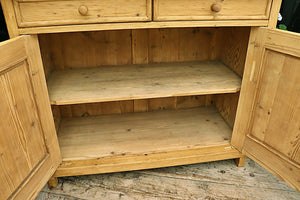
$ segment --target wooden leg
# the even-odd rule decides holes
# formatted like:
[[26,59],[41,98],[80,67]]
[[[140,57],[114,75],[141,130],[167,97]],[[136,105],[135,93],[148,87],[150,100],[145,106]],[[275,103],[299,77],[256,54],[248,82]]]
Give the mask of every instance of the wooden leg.
[[56,188],[58,184],[58,178],[56,177],[51,177],[49,181],[48,180],[48,185],[49,189],[54,188]]
[[244,167],[246,160],[246,158],[248,157],[244,156],[240,158],[236,158],[235,161],[236,165],[239,167]]

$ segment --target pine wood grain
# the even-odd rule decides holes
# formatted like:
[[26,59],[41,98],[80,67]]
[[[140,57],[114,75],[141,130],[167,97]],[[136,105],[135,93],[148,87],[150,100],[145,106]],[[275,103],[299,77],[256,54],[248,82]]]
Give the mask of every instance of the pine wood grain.
[[145,113],[140,113],[117,115],[107,115],[95,117],[79,118],[69,118],[63,119],[59,133],[59,141],[63,158],[63,161],[89,159],[114,155],[129,154],[139,154],[177,150],[188,148],[194,148],[198,146],[204,147],[211,146],[228,144],[231,136],[231,130],[220,116],[215,108],[211,107],[205,108],[198,108],[168,111],[161,111]]
[[240,76],[242,77],[244,72],[245,63],[247,52],[250,32],[250,28],[248,27],[240,28],[234,27],[230,27],[232,28],[225,28],[218,32],[219,36],[218,44],[219,43],[218,49],[219,49],[220,58],[224,64],[228,66]]
[[225,145],[221,145],[206,147],[201,147],[201,146],[191,149],[178,150],[134,155],[128,154],[119,155],[92,159],[76,160],[64,161],[57,170],[54,176],[58,177],[71,176],[85,175],[103,173],[107,173],[127,171],[157,168],[167,167],[179,165],[185,165],[198,163],[215,161],[220,160],[233,159],[237,158],[242,157],[242,154],[234,148],[231,147],[229,143]]
[[[263,50],[260,46],[264,43],[265,37],[265,31],[256,27],[250,29],[251,30],[248,47],[248,51],[246,60],[245,64],[245,68],[242,85],[240,97],[239,99],[236,117],[237,120],[233,129],[232,141],[232,145],[238,149],[238,150],[242,151],[242,147],[245,139],[245,132],[246,134],[249,123],[250,119],[250,115],[246,115],[245,113],[250,113],[252,110],[254,94],[256,90],[256,84],[258,80],[258,75],[259,73],[261,58],[262,60]],[[246,92],[241,92],[243,91],[248,91]]]
[[55,71],[49,79],[48,84],[50,100],[53,105],[57,105],[111,101],[148,98],[193,95],[223,93],[234,93],[240,90],[241,79],[225,66],[219,62],[195,62],[193,63],[175,63],[142,65],[120,66],[113,66],[97,68]]
[[233,139],[234,145],[238,141],[238,145],[243,147],[243,151],[253,159],[265,167],[299,191],[300,187],[300,178],[299,174],[300,166],[299,162],[300,154],[299,109],[300,79],[299,80],[300,68],[300,48],[299,34],[265,28],[259,28],[254,34],[257,38],[254,44],[256,48],[251,49],[251,56],[254,56],[251,61],[252,68],[250,75],[247,79],[247,87],[256,89],[252,98],[247,99],[247,106],[243,109],[250,109],[250,114],[244,120],[245,132],[240,132],[239,141],[237,140],[234,130]]
[[[43,58],[46,70],[50,67],[57,69],[72,68],[84,68],[111,65],[146,64],[156,62],[184,62],[193,61],[214,60],[219,59],[218,52],[222,49],[227,49],[223,51],[228,51],[227,44],[221,45],[224,38],[222,35],[224,29],[210,28],[174,28],[170,29],[154,29],[132,30],[105,31],[91,32],[66,33],[60,34],[43,34],[39,35],[40,42]],[[242,32],[237,27],[233,32],[238,35]]]
[[0,179],[3,184],[1,188],[0,197],[2,199],[7,199],[10,195],[16,191],[23,181],[46,155],[47,154],[43,137],[42,137],[39,118],[37,112],[33,112],[32,109],[36,107],[34,100],[28,72],[28,66],[24,63],[11,71],[0,76],[0,83],[1,87],[0,94],[1,114],[0,133],[0,147],[1,157],[0,162],[1,174]]
[[[82,1],[78,0],[66,1],[34,1],[30,0],[26,1],[20,0],[22,1],[14,1],[14,6],[18,24],[19,27],[47,26],[60,25],[83,24],[110,22],[121,22],[144,21],[150,21],[152,16],[151,9],[151,0],[116,0],[112,1],[106,0],[96,0]],[[81,14],[79,8],[84,5],[87,11],[86,14]]]
[[278,20],[279,12],[281,7],[282,1],[283,0],[273,0],[272,5],[272,6],[269,19],[268,27],[271,28],[276,28],[276,27]]
[[[269,17],[270,9],[272,1],[270,0],[251,0],[253,1],[243,0],[238,1],[230,0],[223,1],[207,0],[191,0],[187,1],[177,0],[153,0],[153,13],[155,21],[160,21],[197,20],[221,20],[248,19],[268,19]],[[218,12],[213,12],[210,7],[215,3],[221,6],[221,10]]]
[[239,98],[240,93],[234,93],[232,94],[223,94],[215,95],[213,96],[214,102],[214,104],[224,119],[232,129],[234,126],[236,115],[237,108],[238,104]]
[[[300,145],[299,140],[300,134],[299,129],[300,117],[300,103],[299,99],[300,95],[300,84],[299,80],[300,68],[300,59],[283,54],[271,51],[266,51],[265,53],[264,72],[263,72],[261,85],[257,99],[257,104],[253,111],[255,116],[252,122],[251,136],[255,137],[295,162],[300,163]],[[285,130],[285,134],[277,133],[278,130]]]
[[19,31],[16,19],[16,15],[15,15],[13,3],[12,1],[2,0],[1,1],[1,5],[5,19],[7,28],[10,38],[13,38],[19,36]]
[[[43,56],[43,61],[46,67],[49,65],[56,69],[74,68],[95,67],[110,65],[122,65],[131,64],[132,57],[131,52],[131,30],[121,30],[119,31],[111,31],[89,32],[81,32],[69,34],[66,33],[62,34],[51,34],[39,35],[40,44]],[[53,58],[50,60],[44,59],[48,57]]]
[[72,176],[101,173],[136,170],[196,163],[227,159],[238,158],[242,157],[242,154],[230,145],[231,129],[222,118],[214,107],[203,107],[197,108],[177,110],[168,110],[144,113],[133,113],[117,115],[105,115],[92,117],[67,118],[62,120],[62,124],[59,133],[59,139],[63,158],[63,162],[55,173],[54,177]]
[[45,77],[42,65],[41,56],[39,52],[38,40],[36,36],[22,36],[7,41],[0,44],[0,54],[1,58],[0,65],[0,97],[1,116],[0,129],[0,180],[3,185],[0,190],[0,199],[32,199],[36,196],[47,181],[53,174],[55,170],[61,161],[60,153],[54,125],[50,107],[49,98],[47,92]]
[[[108,102],[104,102],[81,104],[77,104],[56,106],[52,106],[52,110],[54,115],[54,119],[56,124],[60,123],[60,117],[66,118],[73,117],[85,117],[98,115],[109,114],[115,114],[113,113],[121,114],[135,112],[145,112],[157,110],[176,109],[191,108],[214,105],[215,97],[211,97],[214,95],[201,95],[199,96],[186,96],[172,97],[162,98],[142,99],[122,101]],[[235,100],[231,103],[236,105]],[[228,113],[232,109],[227,109]],[[234,115],[234,112],[231,114]]]
[[202,21],[179,21],[181,22],[176,21],[156,22],[145,22],[123,23],[114,23],[92,24],[75,25],[59,26],[36,27],[24,28],[19,28],[18,31],[22,34],[32,34],[53,33],[76,32],[101,31],[106,30],[115,30],[144,29],[167,28],[177,28],[196,27],[194,28],[201,27],[231,27],[235,26],[239,27],[250,26],[268,26],[268,20],[218,20],[214,21],[208,20]]
[[[53,71],[55,66],[54,61],[56,58],[53,57],[53,51],[60,51],[60,53],[57,52],[56,54],[58,54],[61,56],[62,56],[61,51],[61,41],[57,42],[56,43],[51,40],[51,34],[46,34],[48,35],[43,35],[43,37],[39,37],[39,43],[43,45],[40,45],[40,50],[42,58],[44,71],[45,73],[46,79],[48,79]],[[53,45],[57,46],[56,47],[56,49],[50,48]]]

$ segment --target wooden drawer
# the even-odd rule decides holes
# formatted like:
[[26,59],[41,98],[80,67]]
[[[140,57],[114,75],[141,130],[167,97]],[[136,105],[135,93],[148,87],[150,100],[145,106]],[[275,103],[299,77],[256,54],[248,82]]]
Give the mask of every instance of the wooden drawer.
[[187,0],[189,1],[181,0],[154,0],[154,20],[157,21],[184,20],[224,20],[255,19],[268,19],[272,0]]
[[14,4],[18,25],[19,27],[42,26],[60,25],[83,24],[91,23],[114,22],[146,21],[151,20],[151,0],[76,0],[15,0]]

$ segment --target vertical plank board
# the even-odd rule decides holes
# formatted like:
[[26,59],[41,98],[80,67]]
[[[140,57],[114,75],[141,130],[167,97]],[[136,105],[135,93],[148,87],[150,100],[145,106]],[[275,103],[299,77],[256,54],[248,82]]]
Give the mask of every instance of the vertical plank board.
[[62,105],[64,106],[59,106],[61,114],[61,116],[67,118],[72,117],[72,105]]
[[217,37],[217,30],[219,29],[211,28],[180,28],[182,29],[178,29],[179,33],[179,39],[178,37],[179,43],[178,51],[179,56],[177,61],[182,62],[187,61],[208,60],[212,60],[216,59],[217,55],[217,48],[215,48]]
[[[286,56],[283,64],[283,68],[280,73],[280,78],[278,81],[276,92],[272,109],[270,111],[269,123],[267,128],[268,130],[265,135],[264,142],[291,159],[296,161],[296,162],[300,163],[300,129],[299,131],[300,123],[300,84],[299,80],[300,68],[297,66],[300,66],[300,60],[294,57],[290,56]],[[274,133],[279,130],[283,130],[285,134],[276,134],[276,137],[274,137]],[[273,56],[279,57],[279,55],[277,54]],[[274,58],[274,62],[278,61]]]
[[[50,52],[53,63],[55,69],[63,69],[65,68],[66,60],[65,53],[64,55],[65,49],[66,47],[64,46],[68,45],[64,39],[64,33],[60,33],[56,34],[48,34],[42,35],[44,34],[39,35],[39,39],[40,38],[46,37],[49,40],[47,44],[40,43],[41,49],[48,49],[48,52],[49,54]],[[74,51],[77,50],[78,47],[75,47]],[[46,44],[46,48],[41,46],[45,46]],[[43,54],[43,51],[40,53]]]
[[134,112],[134,104],[133,100],[129,100],[125,101],[120,101],[120,107],[121,113],[129,113]]
[[[263,66],[265,66],[262,75],[261,81],[261,86],[258,91],[259,98],[254,108],[255,117],[252,122],[253,128],[251,132],[251,135],[257,138],[262,141],[264,141],[265,136],[268,126],[270,118],[271,110],[273,106],[275,96],[278,88],[285,57],[282,53],[282,55],[268,50],[265,53]],[[263,95],[267,93],[269,95]],[[273,84],[267,84],[272,83]]]
[[148,100],[146,99],[141,99],[139,100],[134,100],[134,112],[147,112],[148,110]]
[[42,130],[38,113],[36,112],[37,108],[35,103],[32,85],[30,76],[29,71],[29,67],[25,61],[22,66],[20,66],[5,74],[4,76],[6,80],[9,94],[11,95],[11,103],[14,108],[14,117],[16,121],[16,125],[19,129],[18,135],[20,135],[19,141],[28,160],[30,168],[33,169],[43,158],[46,154],[45,142],[42,133],[41,135]]
[[178,61],[179,47],[179,29],[175,28],[173,29],[153,29],[149,30],[149,43],[150,41],[149,50],[149,61],[153,63],[170,62],[174,62]]
[[100,115],[102,114],[102,110],[101,103],[88,103],[90,104],[86,104],[86,113],[88,113],[88,116]]
[[[179,109],[192,108],[206,106],[210,106],[214,104],[215,99],[215,95],[202,95],[198,96],[189,96],[173,97],[161,98],[147,99],[129,100],[125,101],[105,102],[94,103],[80,104],[67,105],[57,106],[60,110],[61,117],[65,118],[74,117],[83,117],[100,115],[105,114],[116,114],[136,112],[144,112],[160,110]],[[52,111],[55,112],[55,110]]]
[[210,106],[215,105],[215,95],[206,95],[206,106]]
[[101,114],[121,114],[120,101],[116,101],[112,102],[105,102],[101,103]]
[[76,104],[76,106],[72,106],[72,116],[79,116],[83,117],[85,116],[89,116],[89,114],[87,112],[86,104]]
[[[0,125],[0,150],[1,154],[0,159],[0,170],[1,168],[0,178],[2,185],[0,189],[0,197],[4,199],[8,199],[11,193],[13,193],[23,180],[30,172],[33,166],[28,162],[27,156],[24,151],[24,146],[19,143],[24,139],[21,137],[22,132],[14,119],[14,114],[12,108],[13,106],[11,101],[7,101],[11,99],[10,93],[8,93],[7,82],[3,76],[0,76],[0,98],[1,110],[0,114],[1,120]],[[2,134],[4,133],[10,133],[8,134]],[[21,165],[23,167],[17,167]]]
[[142,29],[140,30],[132,30],[132,64],[147,64],[149,61],[148,50],[149,52],[149,30],[147,29]]
[[148,104],[149,108],[148,106],[149,111],[164,110],[172,109],[176,109],[176,97],[169,97],[167,98],[157,98],[149,100]]
[[197,61],[222,59],[224,63],[230,67],[241,76],[243,72],[249,34],[249,28],[180,28],[158,29],[125,30],[71,33],[49,34],[43,34],[39,36],[41,43],[42,54],[50,54],[48,55],[43,55],[45,66],[53,66],[57,69],[69,68],[92,67],[97,67],[107,65],[141,64],[167,62],[176,62]]
[[206,97],[208,96],[202,95],[200,96],[191,96],[175,97],[177,98],[176,103],[176,107],[177,109],[186,108],[191,108],[195,107],[206,106]]
[[[131,30],[118,30],[116,31],[109,31],[87,32],[69,33],[51,34],[51,45],[46,47],[51,49],[51,53],[54,61],[55,68],[59,69],[66,68],[94,67],[106,65],[120,65],[131,64]],[[45,36],[40,36],[40,38],[47,37]]]

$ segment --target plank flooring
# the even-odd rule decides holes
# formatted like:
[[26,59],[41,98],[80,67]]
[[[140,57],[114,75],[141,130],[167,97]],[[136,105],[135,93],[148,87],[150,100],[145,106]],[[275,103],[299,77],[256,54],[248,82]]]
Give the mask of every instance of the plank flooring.
[[214,162],[166,168],[147,170],[117,173],[72,177],[59,178],[59,187],[49,190],[46,185],[35,200],[99,200],[103,199],[108,200],[120,199],[121,200],[142,199],[161,200],[186,199],[209,200],[296,200],[300,199],[300,193],[296,191],[250,159],[247,159],[245,167],[241,167],[237,168],[233,160],[220,161]]
[[53,72],[48,81],[48,87],[50,99],[52,105],[59,105],[113,101],[151,98],[179,96],[227,93],[234,93],[240,90],[241,84],[241,78],[222,63],[218,61],[205,61],[201,62],[173,63],[140,65],[112,66],[93,68],[68,69],[62,70],[57,70]]

